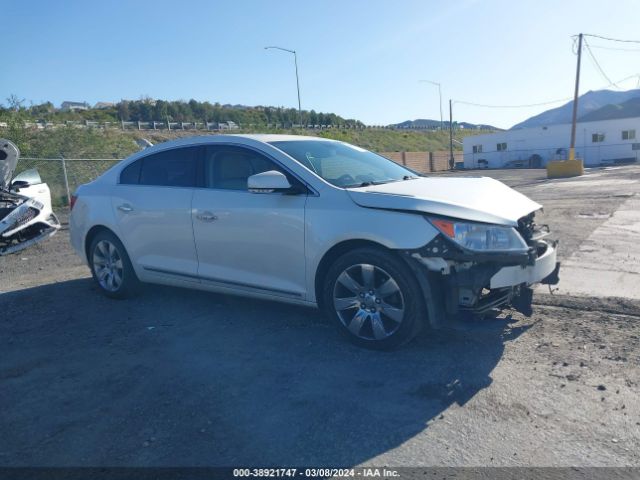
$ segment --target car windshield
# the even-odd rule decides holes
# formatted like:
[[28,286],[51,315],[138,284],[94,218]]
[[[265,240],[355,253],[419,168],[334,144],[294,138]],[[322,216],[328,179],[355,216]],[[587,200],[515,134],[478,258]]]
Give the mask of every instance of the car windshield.
[[399,165],[388,159],[372,152],[346,143],[337,141],[305,140],[293,140],[269,142],[274,146],[286,153],[307,168],[335,186],[346,188],[351,188],[400,181],[418,177],[417,173]]
[[38,169],[32,169],[26,170],[22,172],[15,177],[14,176],[13,182],[25,182],[31,185],[37,185],[43,183],[39,174]]

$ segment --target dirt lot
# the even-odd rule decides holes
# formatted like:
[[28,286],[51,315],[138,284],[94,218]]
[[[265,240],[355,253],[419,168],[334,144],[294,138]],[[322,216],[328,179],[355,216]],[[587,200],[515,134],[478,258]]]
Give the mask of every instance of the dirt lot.
[[[640,466],[640,301],[627,298],[589,296],[537,293],[531,318],[507,311],[495,319],[461,321],[454,331],[425,334],[408,346],[393,353],[377,353],[349,346],[315,310],[163,287],[150,287],[138,298],[126,301],[107,300],[93,286],[86,269],[70,250],[66,230],[40,246],[0,260],[0,409],[0,465],[113,466],[307,465],[606,466]],[[499,178],[545,205],[545,220],[561,241],[561,260],[568,262],[593,233],[640,190],[639,166],[590,171],[579,180],[546,181],[542,170],[481,172]],[[630,253],[628,263],[639,262]]]

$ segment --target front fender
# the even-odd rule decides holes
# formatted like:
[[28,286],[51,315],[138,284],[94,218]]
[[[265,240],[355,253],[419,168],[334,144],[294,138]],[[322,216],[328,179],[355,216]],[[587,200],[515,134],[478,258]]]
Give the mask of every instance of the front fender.
[[310,301],[316,302],[315,287],[316,273],[322,260],[333,247],[342,243],[355,240],[372,242],[392,250],[411,250],[423,246],[434,238],[439,232],[420,214],[358,207],[354,209],[334,210],[329,212],[324,209],[318,211],[308,204],[306,216],[306,242],[307,288]]

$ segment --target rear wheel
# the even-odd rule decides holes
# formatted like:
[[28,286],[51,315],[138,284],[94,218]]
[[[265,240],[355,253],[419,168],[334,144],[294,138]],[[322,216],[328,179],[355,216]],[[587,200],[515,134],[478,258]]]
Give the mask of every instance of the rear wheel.
[[418,282],[407,265],[393,253],[373,248],[364,248],[349,252],[338,258],[329,269],[324,282],[323,303],[326,312],[336,323],[340,331],[356,344],[367,348],[380,349],[391,349],[411,340],[419,330],[426,315],[423,297]]
[[93,278],[103,293],[108,297],[121,299],[130,297],[136,293],[139,286],[139,282],[124,247],[120,241],[112,232],[102,231],[97,234],[91,243],[89,262]]

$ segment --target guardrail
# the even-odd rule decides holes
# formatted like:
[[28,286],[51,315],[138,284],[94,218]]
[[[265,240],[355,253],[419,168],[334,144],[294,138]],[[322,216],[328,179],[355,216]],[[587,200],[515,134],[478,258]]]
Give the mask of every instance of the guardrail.
[[[208,131],[231,131],[241,129],[251,129],[262,127],[278,130],[300,129],[311,130],[389,130],[412,131],[440,131],[441,127],[419,126],[403,127],[379,125],[362,125],[348,124],[326,125],[314,124],[302,125],[291,123],[245,124],[237,124],[233,122],[206,122],[146,121],[125,121],[115,122],[105,121],[103,122],[87,120],[81,121],[50,122],[46,121],[24,122],[25,127],[41,130],[63,128],[67,127],[130,130],[148,131],[159,130],[173,131],[177,130]],[[455,125],[453,131],[467,130],[479,133],[485,133],[494,132],[494,130],[478,129],[465,129]],[[7,122],[0,122],[0,129],[9,127]],[[448,132],[448,127],[443,130]]]

